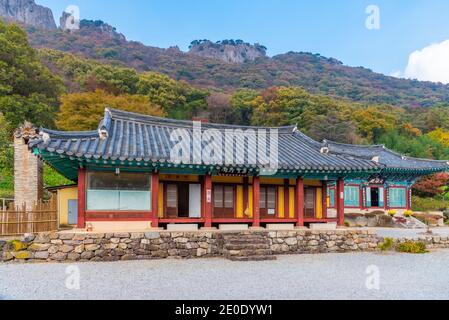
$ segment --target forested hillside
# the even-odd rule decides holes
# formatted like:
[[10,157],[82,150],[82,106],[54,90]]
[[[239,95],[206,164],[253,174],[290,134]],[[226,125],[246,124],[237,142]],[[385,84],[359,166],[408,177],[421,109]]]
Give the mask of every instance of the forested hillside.
[[[323,57],[318,54],[290,52],[270,58],[262,55],[258,58],[248,59],[243,63],[225,63],[220,55],[217,59],[208,58],[222,51],[224,55],[229,49],[229,43],[235,43],[239,41],[228,40],[214,44],[203,39],[200,44],[209,43],[214,46],[214,52],[201,53],[197,45],[193,46],[192,53],[181,52],[177,47],[166,49],[147,46],[137,42],[127,41],[125,37],[110,26],[101,21],[91,21],[83,20],[81,24],[81,29],[73,32],[58,30],[43,30],[32,27],[28,28],[31,43],[34,48],[50,48],[72,53],[111,64],[128,66],[140,71],[157,71],[178,80],[184,80],[193,85],[205,88],[217,88],[230,92],[242,88],[261,90],[273,86],[299,86],[312,93],[348,99],[357,102],[387,104],[404,107],[424,106],[428,107],[442,102],[449,103],[449,86],[440,84],[395,78],[376,73],[364,68],[347,67],[336,59]],[[248,51],[248,44],[243,43],[241,49]],[[259,47],[254,46],[254,51]]]

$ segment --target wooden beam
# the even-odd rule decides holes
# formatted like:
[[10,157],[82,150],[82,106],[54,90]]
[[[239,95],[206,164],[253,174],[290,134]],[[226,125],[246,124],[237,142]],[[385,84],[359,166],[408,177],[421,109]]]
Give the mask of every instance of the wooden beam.
[[86,169],[79,168],[78,171],[78,225],[77,223],[78,228],[83,229],[86,227],[86,215],[85,217],[86,209],[86,177],[87,179]]
[[151,227],[153,228],[157,228],[159,227],[158,208],[159,210],[158,204],[159,206],[159,173],[157,172],[153,172],[152,177],[152,204],[151,209],[152,207],[151,223]]
[[297,226],[299,227],[303,227],[304,225],[305,216],[304,189],[304,181],[302,177],[298,177],[296,181],[296,203],[297,203],[296,208]]
[[260,177],[256,175],[253,179],[253,227],[260,227]]

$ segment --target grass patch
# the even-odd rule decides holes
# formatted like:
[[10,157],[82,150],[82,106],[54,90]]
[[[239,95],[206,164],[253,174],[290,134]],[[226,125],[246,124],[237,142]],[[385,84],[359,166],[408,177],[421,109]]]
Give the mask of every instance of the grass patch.
[[383,252],[392,251],[401,252],[399,253],[421,254],[428,253],[428,251],[425,243],[420,241],[408,241],[400,243],[396,242],[393,238],[385,238],[383,242],[379,244],[378,249]]
[[428,253],[428,251],[426,247],[426,244],[422,242],[410,241],[406,241],[408,242],[401,243],[396,245],[396,251],[403,253],[420,254]]
[[412,199],[413,207],[413,211],[427,212],[432,211],[444,211],[449,208],[449,201],[437,197],[431,198],[422,198],[417,196],[413,196],[413,201]]
[[384,251],[382,252],[389,251],[393,250],[394,244],[394,239],[390,238],[385,238],[383,242],[378,246],[379,250]]

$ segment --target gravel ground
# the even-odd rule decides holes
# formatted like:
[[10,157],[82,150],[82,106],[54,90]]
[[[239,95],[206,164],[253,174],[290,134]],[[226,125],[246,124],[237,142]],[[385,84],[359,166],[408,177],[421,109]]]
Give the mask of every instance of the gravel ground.
[[[375,231],[380,236],[385,237],[398,238],[402,238],[407,237],[416,239],[420,237],[424,233],[428,230],[424,229],[409,229],[389,228],[370,228],[370,230]],[[447,237],[449,237],[449,228],[445,227],[438,228],[431,228],[432,232],[436,235]]]
[[[73,265],[64,264],[14,264],[0,265],[0,299],[55,299],[59,300],[90,299],[112,300],[117,299],[238,299],[271,299],[275,300],[288,299],[449,299],[449,274],[446,269],[449,264],[449,250],[442,250],[424,255],[365,253],[281,256],[277,261],[248,263],[234,262],[221,259],[141,261],[106,263],[86,263],[74,265],[80,271],[80,289],[71,290],[66,288],[67,273]],[[366,286],[367,276],[367,267],[375,265],[380,269],[380,290],[368,290]]]

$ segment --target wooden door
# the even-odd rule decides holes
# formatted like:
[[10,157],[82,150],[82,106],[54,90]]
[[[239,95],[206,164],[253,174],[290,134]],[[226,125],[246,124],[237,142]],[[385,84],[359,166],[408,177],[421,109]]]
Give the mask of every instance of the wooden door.
[[235,218],[235,193],[236,191],[234,186],[222,185],[214,185],[213,192],[214,217],[219,218]]
[[305,198],[304,202],[305,206],[305,217],[311,219],[317,218],[316,217],[316,188],[305,188]]
[[166,184],[165,187],[165,211],[168,218],[177,218],[179,213],[178,206],[178,186],[174,184]]
[[68,200],[68,224],[71,225],[77,225],[78,221],[78,200]]
[[261,218],[272,219],[276,218],[277,216],[277,188],[273,186],[262,186],[260,189],[260,212]]

